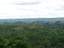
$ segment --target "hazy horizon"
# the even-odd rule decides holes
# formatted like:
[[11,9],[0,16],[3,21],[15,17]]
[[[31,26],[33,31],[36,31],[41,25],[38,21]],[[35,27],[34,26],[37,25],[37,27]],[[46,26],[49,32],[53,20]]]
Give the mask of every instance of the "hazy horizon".
[[1,19],[31,19],[36,18],[34,19],[43,18],[64,18],[64,17],[35,17],[37,18],[33,17],[32,18],[30,17],[22,18],[18,17],[20,18],[0,18]]
[[0,0],[0,19],[16,19],[29,18],[55,18],[64,17],[64,0]]

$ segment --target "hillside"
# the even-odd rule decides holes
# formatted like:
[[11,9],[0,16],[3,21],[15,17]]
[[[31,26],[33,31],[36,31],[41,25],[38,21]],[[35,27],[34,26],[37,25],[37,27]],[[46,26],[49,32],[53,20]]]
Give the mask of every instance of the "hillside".
[[6,23],[4,23],[0,24],[0,48],[64,48],[64,23],[60,21],[52,22],[38,22],[34,21],[36,22],[26,23],[17,22],[9,23],[4,24]]

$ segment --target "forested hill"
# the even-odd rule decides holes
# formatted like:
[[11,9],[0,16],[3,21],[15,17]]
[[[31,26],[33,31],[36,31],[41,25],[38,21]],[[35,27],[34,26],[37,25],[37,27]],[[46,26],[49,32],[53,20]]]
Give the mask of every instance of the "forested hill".
[[47,21],[45,22],[54,21],[52,22],[57,21],[62,21],[63,23],[64,19],[64,18],[28,18],[24,19],[0,19],[0,22],[29,22],[40,21]]
[[19,24],[18,22],[10,23],[5,23],[7,24],[3,23],[1,24],[0,22],[0,48],[64,48],[64,23],[60,21],[56,21],[58,22],[44,22],[46,23],[42,22],[37,22],[25,23],[21,23]]

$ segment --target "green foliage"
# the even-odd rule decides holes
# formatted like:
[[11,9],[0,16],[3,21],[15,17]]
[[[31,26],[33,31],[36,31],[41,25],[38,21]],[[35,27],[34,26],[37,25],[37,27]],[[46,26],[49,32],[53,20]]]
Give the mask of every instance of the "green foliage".
[[17,23],[12,23],[0,24],[0,48],[64,48],[64,23],[59,21],[55,22],[39,22],[25,23],[19,23],[21,22]]

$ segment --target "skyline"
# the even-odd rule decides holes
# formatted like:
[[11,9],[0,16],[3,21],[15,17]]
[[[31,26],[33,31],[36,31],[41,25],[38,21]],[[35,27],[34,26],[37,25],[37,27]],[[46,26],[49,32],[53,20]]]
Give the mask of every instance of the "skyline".
[[6,19],[19,18],[54,18],[57,17],[55,18],[60,17],[64,17],[64,0],[0,0],[0,19]]

